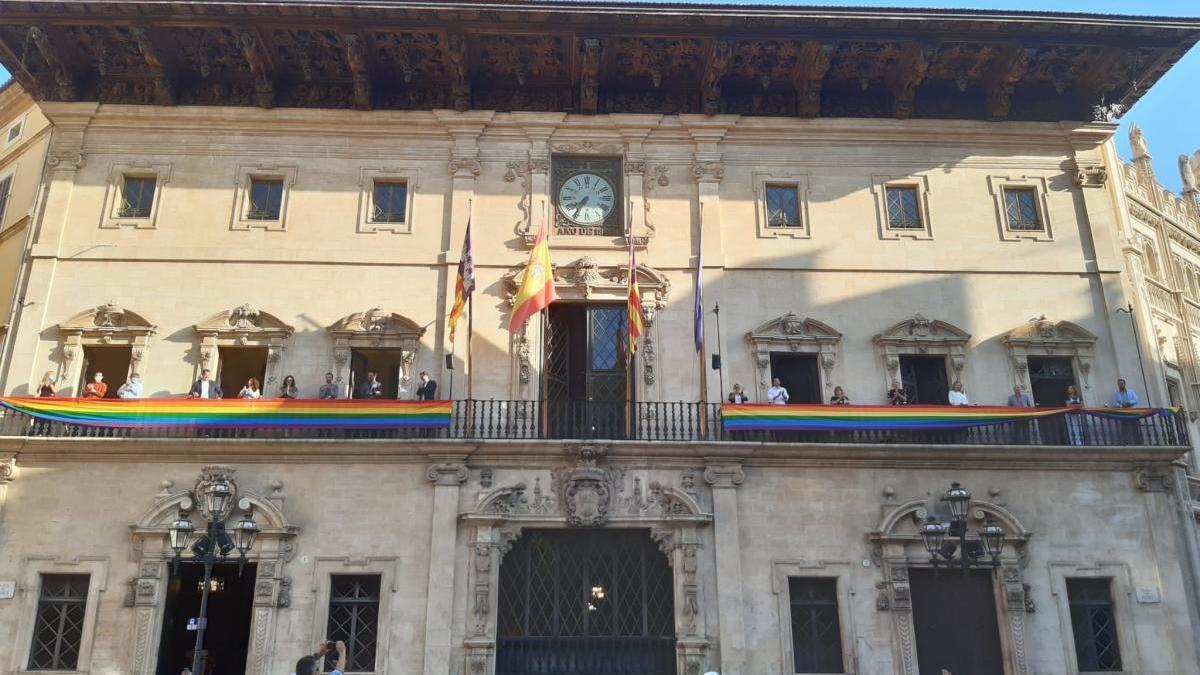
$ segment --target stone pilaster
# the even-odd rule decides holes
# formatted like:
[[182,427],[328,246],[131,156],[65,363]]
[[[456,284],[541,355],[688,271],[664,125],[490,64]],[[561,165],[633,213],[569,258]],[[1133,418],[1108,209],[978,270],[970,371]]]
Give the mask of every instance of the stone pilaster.
[[736,489],[744,482],[744,472],[739,464],[722,464],[707,465],[704,475],[706,482],[712,487],[718,616],[720,648],[720,672],[724,675],[745,675],[745,626],[743,596],[743,577],[741,565],[740,527]]
[[434,492],[429,559],[429,568],[425,630],[424,675],[446,675],[450,674],[451,630],[455,584],[455,551],[457,536],[457,515],[460,484],[467,479],[467,470],[460,458],[443,459],[427,469],[427,478],[434,483]]

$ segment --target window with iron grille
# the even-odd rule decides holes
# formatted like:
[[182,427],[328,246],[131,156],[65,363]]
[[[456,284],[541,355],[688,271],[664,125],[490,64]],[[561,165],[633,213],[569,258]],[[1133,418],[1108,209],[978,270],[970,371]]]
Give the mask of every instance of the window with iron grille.
[[889,229],[923,229],[924,225],[918,199],[919,199],[918,191],[915,186],[890,186],[885,188],[888,223]]
[[283,179],[257,178],[251,178],[249,201],[249,208],[246,216],[246,220],[280,220],[280,215],[284,183]]
[[836,588],[837,578],[821,577],[791,577],[789,583],[794,673],[842,673],[844,669]]
[[1079,672],[1105,672],[1122,670],[1121,658],[1109,578],[1075,578],[1066,580],[1068,598]]
[[405,222],[407,201],[407,182],[386,182],[378,181],[374,183],[372,222],[401,223]]
[[1043,229],[1043,225],[1037,205],[1037,196],[1033,188],[1004,188],[1004,198],[1007,222],[1010,230],[1034,231]]
[[[326,637],[331,641],[341,640],[346,644],[347,656],[345,672],[371,672],[375,670],[379,615],[381,575],[331,575],[329,610]],[[331,670],[335,664],[336,654],[326,658],[325,670]]]
[[23,120],[11,126],[7,132],[6,145],[10,145],[20,138],[23,127]]
[[118,210],[118,217],[127,218],[150,218],[156,185],[156,178],[150,177],[124,176],[123,182],[120,206]]
[[39,597],[28,666],[28,670],[57,670],[72,671],[77,669],[82,640],[89,581],[89,575],[45,574],[41,576],[41,592]]
[[798,190],[795,185],[778,185],[768,184],[765,188],[766,195],[767,223],[768,227],[801,227]]

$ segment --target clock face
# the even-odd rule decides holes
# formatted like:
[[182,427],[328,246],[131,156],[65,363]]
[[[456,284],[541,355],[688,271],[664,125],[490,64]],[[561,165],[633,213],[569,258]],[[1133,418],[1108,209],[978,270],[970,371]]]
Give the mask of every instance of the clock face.
[[558,206],[561,213],[569,220],[581,225],[595,225],[605,220],[613,210],[615,203],[615,193],[609,181],[593,173],[578,173],[563,182],[558,195]]

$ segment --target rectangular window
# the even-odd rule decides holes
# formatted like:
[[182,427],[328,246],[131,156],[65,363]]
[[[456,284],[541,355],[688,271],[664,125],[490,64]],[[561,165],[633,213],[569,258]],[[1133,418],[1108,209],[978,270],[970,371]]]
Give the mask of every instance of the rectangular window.
[[21,137],[23,126],[23,122],[19,122],[8,128],[6,139],[6,146],[12,144]]
[[125,218],[150,218],[157,178],[148,177],[124,176],[123,181],[120,206],[118,212],[118,217]]
[[11,195],[13,176],[14,175],[10,174],[0,179],[0,229],[4,228],[7,205]]
[[793,577],[788,579],[791,616],[792,642],[794,658],[794,673],[840,673],[844,671],[838,604],[836,593],[837,582],[836,578],[820,577]]
[[373,200],[372,222],[387,223],[405,223],[407,199],[407,182],[386,182],[378,181],[374,183]]
[[917,188],[904,186],[899,187],[889,186],[886,190],[886,204],[889,229],[923,229],[922,215],[919,205]]
[[250,178],[249,208],[246,216],[246,220],[280,220],[280,215],[284,183],[283,179],[259,178]]
[[1066,581],[1078,668],[1082,672],[1099,672],[1120,671],[1122,667],[1113,603],[1110,588],[1112,581],[1108,578],[1073,578]]
[[[375,671],[378,631],[381,579],[380,575],[331,575],[329,615],[326,634],[329,641],[344,641],[347,650],[346,672],[370,672]],[[335,664],[336,654],[326,658],[325,670],[331,670]]]
[[1031,188],[1004,188],[1004,195],[1005,209],[1009,230],[1034,231],[1043,230],[1043,225],[1037,205],[1035,191]]
[[89,583],[89,575],[55,574],[42,574],[41,579],[41,592],[39,597],[28,666],[28,670],[52,670],[73,671],[77,668],[82,640]]
[[766,193],[767,223],[769,227],[801,227],[799,211],[799,199],[797,187],[793,185],[774,185],[768,184],[765,189]]

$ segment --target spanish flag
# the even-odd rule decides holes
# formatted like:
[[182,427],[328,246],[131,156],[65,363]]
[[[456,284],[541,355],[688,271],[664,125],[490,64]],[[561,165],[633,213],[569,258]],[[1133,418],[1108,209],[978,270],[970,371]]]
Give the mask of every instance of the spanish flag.
[[525,271],[521,285],[514,299],[514,303],[509,323],[509,331],[518,332],[529,318],[541,311],[558,299],[555,288],[550,262],[546,226],[544,220],[540,228]]
[[455,300],[449,318],[449,341],[453,342],[455,337],[457,322],[461,317],[468,299],[471,295],[475,288],[475,272],[474,268],[470,219],[468,219],[463,248],[458,267],[455,288]]
[[637,267],[635,257],[634,239],[631,234],[628,238],[629,242],[629,272],[627,309],[628,313],[628,330],[629,354],[635,354],[637,349],[637,340],[644,334],[644,319],[639,289],[637,283]]

